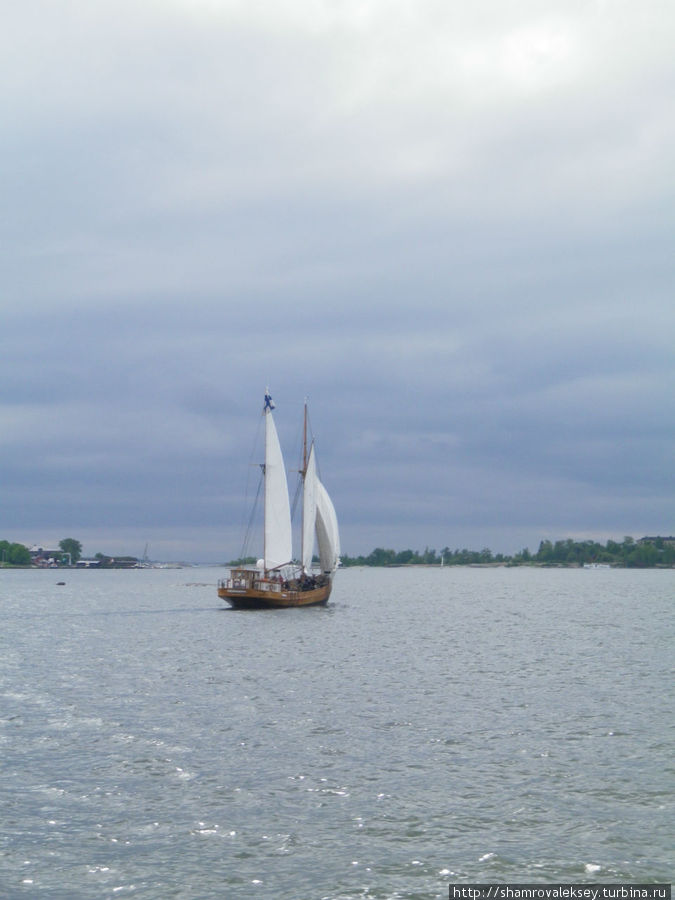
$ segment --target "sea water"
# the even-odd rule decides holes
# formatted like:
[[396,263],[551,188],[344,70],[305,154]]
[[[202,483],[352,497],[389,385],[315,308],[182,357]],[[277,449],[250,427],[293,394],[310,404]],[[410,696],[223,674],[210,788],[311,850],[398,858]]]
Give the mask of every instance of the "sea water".
[[225,609],[215,593],[220,570],[0,571],[0,898],[214,898],[296,900],[383,900],[448,897],[448,884],[467,882],[671,881],[673,872],[673,571],[442,568],[339,571],[328,607],[248,612]]

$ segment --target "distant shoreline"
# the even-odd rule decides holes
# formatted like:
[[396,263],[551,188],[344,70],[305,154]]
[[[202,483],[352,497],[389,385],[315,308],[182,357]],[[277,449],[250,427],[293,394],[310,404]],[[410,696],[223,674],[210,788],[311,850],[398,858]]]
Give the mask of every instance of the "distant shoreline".
[[570,538],[553,542],[548,539],[541,540],[537,552],[531,552],[528,547],[513,555],[494,553],[486,547],[479,551],[464,548],[453,550],[446,546],[439,551],[426,547],[423,552],[410,549],[399,551],[378,546],[369,555],[352,557],[342,554],[341,563],[344,568],[352,566],[396,567],[427,565],[432,566],[453,566],[460,565],[486,567],[503,566],[507,567],[526,566],[580,568],[584,566],[626,568],[675,568],[675,536],[646,536],[637,540],[627,535],[622,542],[608,540],[605,545],[592,540],[576,541]]
[[[632,565],[617,563],[595,565],[580,563],[545,563],[531,562],[452,563],[443,564],[437,563],[408,563],[378,564],[358,563],[339,567],[343,569],[462,569],[466,568],[477,569],[505,569],[522,568],[536,569],[641,570],[674,570],[675,565],[670,564],[640,565]],[[228,569],[232,567],[229,563],[186,563],[144,567],[110,566],[103,567],[61,566],[54,568],[48,568],[37,566],[27,566],[7,564],[0,565],[0,571],[37,571],[58,573],[67,572],[87,572],[159,570],[179,570],[193,568],[223,568]]]
[[367,568],[397,569],[460,568],[488,569],[505,568],[574,569],[653,569],[671,570],[675,569],[675,565],[671,564],[640,565],[631,565],[616,563],[596,566],[577,563],[541,563],[537,562],[519,563],[472,563],[424,564],[385,564],[381,565],[360,563],[341,567],[345,569],[354,568],[362,569]]

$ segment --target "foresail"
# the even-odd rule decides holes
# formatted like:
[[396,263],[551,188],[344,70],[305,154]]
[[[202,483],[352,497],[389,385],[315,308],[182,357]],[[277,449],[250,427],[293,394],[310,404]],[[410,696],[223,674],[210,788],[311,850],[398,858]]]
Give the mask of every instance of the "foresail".
[[302,564],[304,569],[307,573],[311,570],[313,554],[315,525],[317,508],[316,493],[317,484],[316,465],[313,445],[311,446],[304,477],[303,500]]
[[265,493],[265,529],[264,559],[266,570],[289,563],[292,558],[292,530],[288,486],[284,462],[270,406],[266,404],[265,414],[266,424]]
[[340,550],[338,525],[337,518],[333,504],[324,486],[317,478],[316,483],[316,531],[320,562],[322,572],[334,572],[338,565]]

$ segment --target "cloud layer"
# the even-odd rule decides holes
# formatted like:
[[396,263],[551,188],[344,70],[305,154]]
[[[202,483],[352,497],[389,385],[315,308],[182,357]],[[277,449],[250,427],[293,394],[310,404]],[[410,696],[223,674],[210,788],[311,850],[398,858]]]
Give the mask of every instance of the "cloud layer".
[[673,532],[673,160],[674,12],[670,4],[613,2],[399,2],[224,2],[218,0],[124,3],[28,0],[7,13],[0,56],[2,242],[3,283],[0,340],[0,536],[28,542],[79,536],[88,552],[140,552],[147,541],[155,555],[218,561],[238,554],[245,485],[264,386],[273,388],[282,440],[292,456],[303,397],[309,395],[323,476],[336,502],[346,553],[368,552],[374,546],[484,546],[507,552],[548,537]]

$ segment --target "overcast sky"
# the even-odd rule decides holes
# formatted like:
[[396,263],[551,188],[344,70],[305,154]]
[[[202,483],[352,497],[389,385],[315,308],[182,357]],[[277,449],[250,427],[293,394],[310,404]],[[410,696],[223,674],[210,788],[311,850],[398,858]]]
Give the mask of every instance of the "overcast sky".
[[290,470],[295,466],[303,398],[308,397],[322,478],[335,502],[346,554],[368,553],[374,548],[470,547],[510,553],[545,539],[675,534],[675,320],[673,247],[675,232],[675,5],[669,0],[117,0],[25,0],[4,6],[0,36],[0,263],[0,539],[45,545],[75,536],[89,553],[149,555],[157,559],[227,560],[239,554],[265,386],[269,383]]

